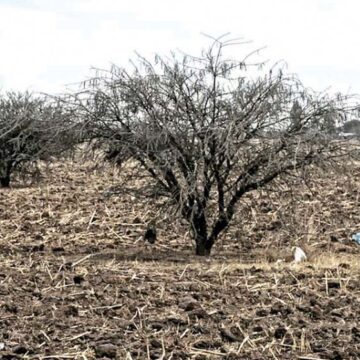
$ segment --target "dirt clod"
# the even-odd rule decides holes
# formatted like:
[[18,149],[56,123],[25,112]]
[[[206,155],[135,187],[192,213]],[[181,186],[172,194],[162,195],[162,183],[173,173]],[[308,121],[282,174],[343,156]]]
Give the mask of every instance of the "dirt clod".
[[220,331],[222,338],[226,341],[234,342],[238,342],[242,341],[244,337],[242,335],[238,330],[236,327],[230,328],[231,329],[227,328],[224,327],[220,329]]
[[284,337],[287,332],[286,328],[284,327],[280,327],[276,328],[274,332],[274,336],[276,339],[280,339]]
[[73,278],[74,283],[78,285],[79,285],[83,282],[84,282],[85,279],[83,275],[75,275]]
[[106,357],[111,359],[116,358],[117,352],[117,347],[114,345],[110,343],[105,343],[107,344],[102,344],[95,347],[95,353],[97,357]]

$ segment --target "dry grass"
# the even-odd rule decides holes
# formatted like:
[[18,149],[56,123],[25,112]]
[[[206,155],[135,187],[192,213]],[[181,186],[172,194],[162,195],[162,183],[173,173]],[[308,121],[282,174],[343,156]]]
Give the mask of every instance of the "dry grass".
[[[92,359],[96,358],[143,359],[354,359],[360,358],[358,319],[360,315],[359,293],[359,249],[349,241],[349,235],[359,229],[360,215],[358,209],[360,189],[358,181],[359,169],[354,167],[352,176],[322,174],[308,187],[298,181],[295,192],[282,183],[280,192],[263,194],[253,192],[241,206],[235,224],[216,246],[213,257],[201,259],[195,257],[186,227],[179,220],[175,221],[161,213],[161,204],[153,200],[137,200],[132,195],[106,196],[109,187],[116,186],[120,175],[118,170],[109,167],[95,168],[90,163],[69,163],[52,165],[42,184],[23,187],[19,183],[10,190],[0,190],[0,356],[5,359]],[[275,261],[289,257],[291,245],[302,245],[310,256],[310,261],[302,264]],[[142,238],[147,222],[157,219],[159,241],[154,246],[144,245]]]

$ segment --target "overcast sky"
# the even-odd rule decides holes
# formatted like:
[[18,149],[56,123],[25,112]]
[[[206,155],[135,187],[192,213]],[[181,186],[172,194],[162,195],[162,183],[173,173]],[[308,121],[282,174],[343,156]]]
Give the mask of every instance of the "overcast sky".
[[[135,50],[146,56],[157,52],[165,54],[172,50],[180,49],[195,55],[210,43],[201,33],[217,36],[227,32],[251,41],[251,49],[267,46],[261,53],[264,60],[268,59],[270,64],[282,59],[287,62],[289,71],[297,73],[306,85],[320,91],[330,87],[330,92],[360,93],[360,0],[142,0],[0,0],[0,90],[29,90],[51,92],[63,91],[67,84],[79,82],[90,75],[89,67],[108,67],[110,63],[124,64],[134,56]],[[235,50],[243,55],[250,47]]]

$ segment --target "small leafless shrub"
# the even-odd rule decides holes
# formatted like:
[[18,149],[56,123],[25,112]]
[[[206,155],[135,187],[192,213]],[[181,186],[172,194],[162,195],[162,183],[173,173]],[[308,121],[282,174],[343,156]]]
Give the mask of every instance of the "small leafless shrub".
[[44,98],[36,97],[28,92],[24,93],[18,93],[10,92],[0,97],[0,183],[2,187],[9,187],[11,180],[12,173],[34,173],[30,170],[36,169],[37,160],[48,160],[54,156],[58,156],[73,146],[74,142],[69,126],[71,117],[59,103],[50,102]]

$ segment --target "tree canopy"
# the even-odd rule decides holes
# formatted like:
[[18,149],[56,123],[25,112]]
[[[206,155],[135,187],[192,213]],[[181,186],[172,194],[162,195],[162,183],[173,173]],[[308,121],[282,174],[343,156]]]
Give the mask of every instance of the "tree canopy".
[[238,203],[246,193],[266,186],[282,175],[303,169],[310,165],[335,161],[346,153],[340,142],[332,140],[331,131],[345,119],[350,109],[344,97],[315,93],[305,88],[296,76],[287,74],[280,68],[272,68],[254,75],[254,71],[249,71],[249,57],[239,60],[229,60],[225,53],[229,46],[236,46],[236,41],[223,38],[213,39],[209,48],[196,57],[174,52],[171,57],[156,56],[153,62],[139,56],[132,63],[132,69],[114,66],[108,71],[99,71],[95,77],[84,83],[84,90],[73,98],[95,144],[117,148],[116,156],[134,159],[149,174],[149,181],[155,182],[162,192],[178,209],[179,213],[188,222],[194,238],[198,255],[208,255],[218,237],[229,225],[234,215]]

